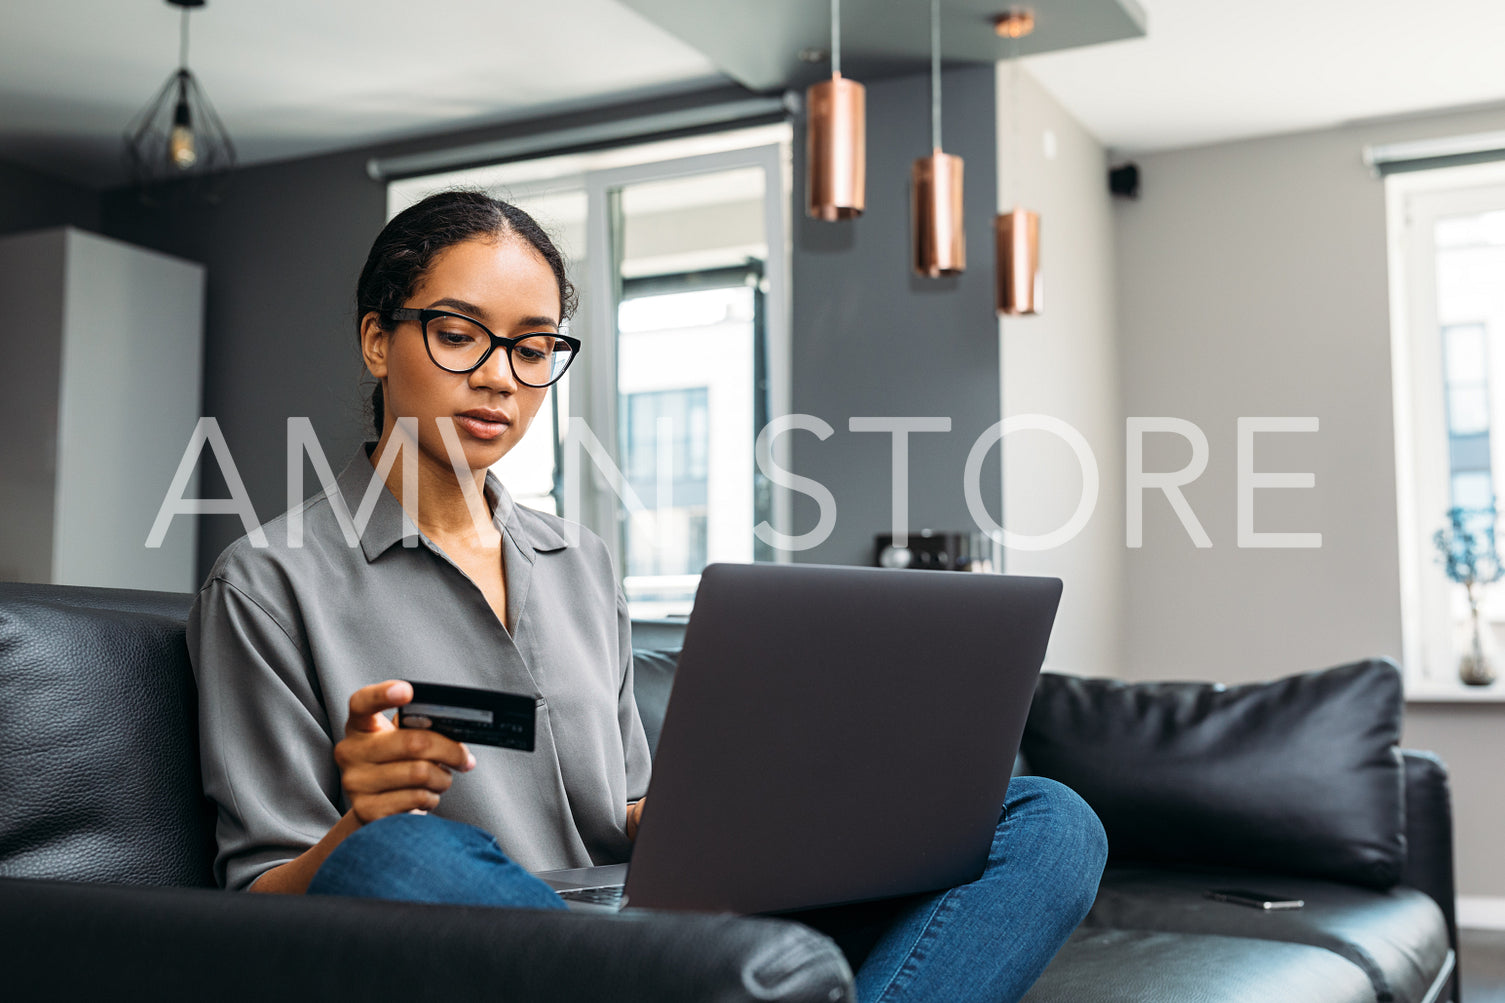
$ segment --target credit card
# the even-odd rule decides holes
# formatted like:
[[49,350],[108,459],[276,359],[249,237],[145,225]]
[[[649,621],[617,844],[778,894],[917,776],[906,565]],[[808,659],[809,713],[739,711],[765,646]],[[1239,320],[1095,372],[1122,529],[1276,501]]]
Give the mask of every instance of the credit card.
[[484,689],[409,681],[415,696],[409,704],[398,708],[397,725],[403,728],[426,728],[458,741],[533,752],[535,744],[535,698]]

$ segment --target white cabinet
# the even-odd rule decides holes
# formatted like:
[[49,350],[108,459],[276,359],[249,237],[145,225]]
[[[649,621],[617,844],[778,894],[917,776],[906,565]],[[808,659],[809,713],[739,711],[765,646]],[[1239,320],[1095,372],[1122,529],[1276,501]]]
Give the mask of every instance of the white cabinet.
[[[71,228],[0,238],[0,580],[188,591],[196,589],[197,520],[178,517],[159,548],[146,547],[148,534],[200,413],[205,272],[203,266]],[[197,473],[185,496],[197,496]]]

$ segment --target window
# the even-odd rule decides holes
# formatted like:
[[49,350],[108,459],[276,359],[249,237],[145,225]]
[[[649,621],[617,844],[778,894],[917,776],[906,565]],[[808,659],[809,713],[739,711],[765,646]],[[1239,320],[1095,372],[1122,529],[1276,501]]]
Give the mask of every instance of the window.
[[[754,460],[755,438],[771,414],[789,409],[787,238],[791,128],[779,125],[592,153],[578,154],[397,182],[389,186],[389,214],[433,191],[457,185],[483,186],[529,211],[556,238],[581,297],[581,307],[569,328],[586,346],[521,445],[496,465],[498,474],[519,502],[577,519],[603,537],[611,549],[635,617],[687,614],[701,570],[710,562],[778,558],[753,535],[759,521],[787,524],[789,499],[761,478]],[[775,444],[774,461],[787,466],[787,437]]]
[[[1476,529],[1489,523],[1487,511],[1497,500],[1495,471],[1505,466],[1505,417],[1500,392],[1505,356],[1505,166],[1492,164],[1392,175],[1386,180],[1390,219],[1394,381],[1403,604],[1408,699],[1501,699],[1500,684],[1483,691],[1460,684],[1457,664],[1471,643],[1472,625],[1464,588],[1446,578],[1433,535],[1450,524],[1448,511],[1455,506],[1473,511],[1464,524]],[[1482,590],[1482,628],[1505,642],[1505,581]]]
[[628,481],[640,498],[653,498],[652,508],[629,519],[625,543],[625,574],[630,578],[666,575],[693,575],[707,564],[706,535],[708,487],[707,387],[702,386],[682,389],[641,391],[623,394],[621,425]]

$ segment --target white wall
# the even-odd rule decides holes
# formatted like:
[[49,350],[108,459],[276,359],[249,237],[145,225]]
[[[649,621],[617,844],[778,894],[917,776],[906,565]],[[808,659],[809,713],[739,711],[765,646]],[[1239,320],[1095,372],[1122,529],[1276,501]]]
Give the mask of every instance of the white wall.
[[[203,266],[71,228],[66,233],[66,285],[58,423],[57,481],[52,580],[59,583],[176,591],[195,591],[198,517],[177,517],[158,548],[147,548],[145,542],[200,414],[205,271]],[[276,324],[278,306],[271,298],[267,307],[267,325]],[[197,467],[184,495],[198,497]]]
[[[1505,129],[1505,113],[1479,113],[1361,125],[1142,156],[1143,196],[1115,210],[1123,402],[1127,415],[1170,415],[1192,420],[1206,432],[1211,454],[1205,474],[1183,490],[1215,546],[1197,550],[1162,496],[1145,495],[1144,546],[1126,553],[1125,674],[1130,678],[1203,678],[1231,682],[1267,679],[1372,655],[1402,657],[1384,186],[1361,164],[1361,149],[1371,143]],[[1449,762],[1454,777],[1460,894],[1505,896],[1505,866],[1497,849],[1505,818],[1496,765],[1505,759],[1505,705],[1471,707],[1413,703],[1407,710],[1406,745],[1434,750]],[[1322,532],[1322,547],[1313,550],[1239,549],[1236,544],[1236,418],[1268,415],[1317,416],[1320,432],[1261,436],[1255,449],[1255,470],[1314,472],[1315,488],[1256,492],[1256,531]],[[1163,435],[1146,443],[1146,470],[1176,469],[1186,463],[1190,448]]]
[[[204,267],[66,227],[0,240],[0,301],[10,305],[3,328],[7,365],[0,369],[0,470],[0,579],[190,592],[196,588],[197,518],[176,518],[159,549],[144,544],[200,413]],[[184,493],[197,498],[197,472]]]
[[[1123,485],[1118,333],[1114,305],[1113,214],[1106,178],[1106,158],[1102,146],[1022,69],[1019,73],[1017,150],[1012,116],[1014,74],[1008,63],[998,66],[999,209],[1009,209],[1015,201],[1041,214],[1041,270],[1044,286],[1043,311],[1035,317],[1004,317],[1000,322],[1002,416],[1042,413],[1066,421],[1086,438],[1096,457],[1100,486],[1096,510],[1083,532],[1066,545],[1047,551],[1008,550],[1004,566],[1007,573],[1055,575],[1063,579],[1063,597],[1046,659],[1046,670],[1101,676],[1121,675],[1124,595],[1122,536]],[[1004,521],[1010,531],[1038,535],[1062,526],[1075,510],[1084,485],[1077,458],[1064,441],[1042,430],[1011,433],[1003,443]],[[1048,156],[1047,131],[1053,136],[1054,156]]]

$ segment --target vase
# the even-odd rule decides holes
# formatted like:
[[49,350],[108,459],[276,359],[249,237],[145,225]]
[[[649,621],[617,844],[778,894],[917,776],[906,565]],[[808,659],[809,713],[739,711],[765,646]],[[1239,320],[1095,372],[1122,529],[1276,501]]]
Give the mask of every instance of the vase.
[[1492,636],[1486,637],[1486,631],[1492,631],[1492,627],[1481,624],[1477,604],[1471,604],[1471,621],[1472,629],[1471,644],[1460,659],[1459,666],[1459,676],[1462,682],[1469,686],[1488,686],[1495,681],[1495,647]]

